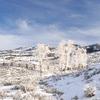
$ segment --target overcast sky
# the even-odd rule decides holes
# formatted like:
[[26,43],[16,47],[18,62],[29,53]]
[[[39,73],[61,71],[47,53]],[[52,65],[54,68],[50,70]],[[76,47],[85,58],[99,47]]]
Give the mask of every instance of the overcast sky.
[[52,44],[54,45],[58,43],[62,40],[73,40],[77,43],[85,44],[100,43],[100,0],[0,0],[0,49],[7,49],[14,48],[22,46],[33,46],[37,44],[38,43],[43,43]]

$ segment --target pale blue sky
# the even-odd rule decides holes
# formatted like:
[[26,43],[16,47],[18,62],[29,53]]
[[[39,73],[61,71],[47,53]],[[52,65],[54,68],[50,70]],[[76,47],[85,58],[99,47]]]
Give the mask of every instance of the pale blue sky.
[[52,44],[54,45],[58,43],[62,40],[73,40],[77,43],[85,44],[100,43],[100,0],[0,0],[0,49],[4,49],[15,48],[21,46],[31,46],[41,42],[42,43]]

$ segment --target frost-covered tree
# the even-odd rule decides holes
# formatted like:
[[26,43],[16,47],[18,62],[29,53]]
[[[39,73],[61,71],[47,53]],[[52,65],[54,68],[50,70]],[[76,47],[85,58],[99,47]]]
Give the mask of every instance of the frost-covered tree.
[[66,42],[67,41],[63,41],[59,44],[58,49],[59,61],[59,65],[61,70],[65,70],[67,66],[68,69],[70,66],[70,62],[69,64],[70,60],[70,56],[72,47],[73,49],[72,41]]
[[58,49],[59,61],[59,65],[61,70],[70,69],[70,70],[73,69],[78,68],[80,66],[81,67],[86,66],[87,62],[87,57],[86,50],[77,46],[74,45],[74,42],[70,41],[66,42],[67,41],[63,41],[59,44]]
[[37,53],[37,58],[39,62],[40,68],[40,73],[42,73],[42,67],[48,66],[46,61],[45,60],[47,59],[47,55],[50,51],[48,46],[44,44],[38,44],[37,46],[36,55]]
[[86,50],[82,48],[78,48],[78,59],[79,65],[77,66],[82,67],[83,67],[87,65],[87,55]]

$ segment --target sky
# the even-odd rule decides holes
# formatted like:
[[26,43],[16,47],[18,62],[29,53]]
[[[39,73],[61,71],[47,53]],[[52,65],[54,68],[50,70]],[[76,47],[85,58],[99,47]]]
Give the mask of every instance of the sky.
[[0,0],[0,49],[9,49],[16,48],[22,46],[33,46],[37,44],[38,43],[43,43],[51,45],[57,45],[60,41],[65,40],[72,40],[79,44],[86,45],[94,43],[100,43],[100,0]]

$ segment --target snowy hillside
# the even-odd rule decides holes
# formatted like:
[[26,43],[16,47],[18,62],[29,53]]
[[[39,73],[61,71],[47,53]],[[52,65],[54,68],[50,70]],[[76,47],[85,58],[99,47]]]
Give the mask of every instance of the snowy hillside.
[[[74,70],[62,71],[56,70],[59,66],[59,57],[57,54],[57,48],[49,47],[50,48],[47,47],[46,51],[43,48],[43,53],[41,53],[41,57],[45,52],[50,51],[51,52],[47,55],[47,61],[49,61],[51,66],[48,70],[44,65],[42,68],[47,71],[42,72],[44,71],[43,70],[41,71],[39,66],[39,62],[37,59],[37,52],[35,47],[21,47],[12,50],[8,50],[0,51],[0,100],[97,100],[95,99],[99,100],[100,98],[100,84],[99,86],[100,80],[100,52],[98,52],[88,53],[87,58],[88,58],[87,65],[87,66],[81,69]],[[88,97],[86,96],[84,90],[88,84],[91,86],[95,87],[96,89],[93,95],[94,96]],[[49,70],[50,68],[54,68],[50,71]],[[44,62],[47,64],[48,66],[48,62]],[[38,58],[40,60],[41,60],[39,56]],[[55,64],[55,68],[54,66]]]
[[[100,98],[100,52],[93,52],[95,53],[88,54],[88,68],[80,71],[69,73],[71,74],[58,75],[54,75],[46,79],[40,81],[40,87],[47,93],[49,93],[55,96],[57,100],[99,100]],[[95,96],[91,97],[86,97],[84,91],[85,87],[87,86],[85,85],[95,86],[96,90]]]
[[[73,98],[77,97],[78,99],[79,100],[99,100],[100,98],[100,64],[96,64],[92,66],[89,66],[89,68],[83,71],[75,73],[63,75],[62,76],[56,75],[58,76],[53,76],[43,81],[44,84],[46,84],[44,87],[43,83],[41,88],[44,88],[45,91],[49,93],[51,93],[56,96],[58,96],[59,99],[56,100],[77,100]],[[84,89],[86,84],[90,84],[94,86],[96,86],[96,95],[92,97],[86,97],[84,93]],[[51,87],[52,91],[55,89],[56,90],[55,92],[52,92],[47,89],[50,89]],[[57,93],[57,91],[59,91],[61,92],[59,93]]]

